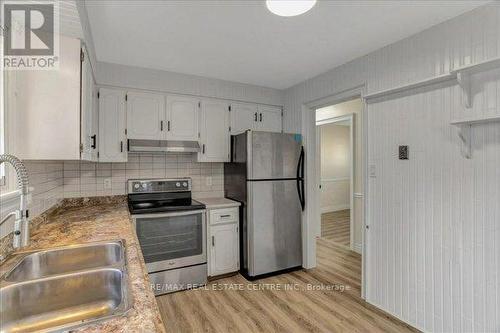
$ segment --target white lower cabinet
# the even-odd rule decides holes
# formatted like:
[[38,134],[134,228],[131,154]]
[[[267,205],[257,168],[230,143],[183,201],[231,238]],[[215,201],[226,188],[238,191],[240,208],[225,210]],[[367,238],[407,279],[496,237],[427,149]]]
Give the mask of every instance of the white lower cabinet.
[[239,228],[238,207],[234,208],[216,209],[207,211],[208,219],[208,239],[207,243],[208,251],[208,276],[216,276],[239,271]]

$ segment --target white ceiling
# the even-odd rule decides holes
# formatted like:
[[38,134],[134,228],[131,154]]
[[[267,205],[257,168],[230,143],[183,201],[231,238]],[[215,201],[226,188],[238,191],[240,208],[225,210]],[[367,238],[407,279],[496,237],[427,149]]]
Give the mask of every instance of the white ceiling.
[[382,1],[319,1],[311,11],[296,17],[280,17],[270,13],[266,8],[264,0],[242,1],[131,1],[108,1],[86,0],[86,4],[97,56],[99,61],[184,73],[281,89],[289,87],[344,63],[399,40],[479,6],[486,1]]

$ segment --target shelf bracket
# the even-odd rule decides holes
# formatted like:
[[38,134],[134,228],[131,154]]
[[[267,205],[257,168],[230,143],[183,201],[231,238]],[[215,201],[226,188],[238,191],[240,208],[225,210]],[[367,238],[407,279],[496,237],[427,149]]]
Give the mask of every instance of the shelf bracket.
[[458,133],[460,139],[462,143],[461,148],[461,152],[463,157],[467,159],[471,159],[472,157],[472,125],[470,124],[464,124],[459,126]]
[[465,108],[471,108],[472,106],[471,85],[471,75],[463,72],[458,72],[457,75],[457,79],[458,83],[461,88],[462,91],[463,101]]

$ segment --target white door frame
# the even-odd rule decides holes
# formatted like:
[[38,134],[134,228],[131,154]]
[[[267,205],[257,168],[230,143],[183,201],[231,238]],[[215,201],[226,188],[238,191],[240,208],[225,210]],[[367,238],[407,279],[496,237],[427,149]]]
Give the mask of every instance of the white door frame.
[[[303,267],[307,269],[316,267],[316,238],[318,226],[320,226],[320,196],[318,180],[319,170],[319,165],[313,160],[307,158],[309,152],[314,152],[317,156],[319,147],[316,144],[316,124],[315,113],[316,109],[354,99],[358,97],[362,99],[363,138],[364,150],[364,160],[362,165],[364,178],[364,193],[368,193],[367,163],[368,157],[367,131],[368,117],[366,103],[363,98],[366,91],[366,85],[364,84],[346,90],[332,94],[328,96],[305,103],[301,106],[301,133],[303,138],[306,154],[305,178],[306,182],[306,205],[303,215],[302,231],[303,233],[302,243],[303,247]],[[362,264],[361,297],[365,300],[368,288],[366,275],[369,274],[367,255],[367,251],[369,240],[367,236],[368,214],[369,207],[366,198],[364,200],[364,211],[362,241]]]
[[[354,128],[353,130],[354,122],[354,113],[344,115],[325,119],[316,122],[316,126],[319,126],[329,124],[334,124],[340,122],[349,122],[349,157],[350,189],[349,198],[350,220],[350,241],[349,246],[350,250],[354,251],[354,211],[353,207],[354,203],[354,158],[355,154],[354,149],[354,134],[353,136]],[[317,166],[316,167],[317,170],[319,165],[320,173],[316,176],[319,177],[318,186],[318,190],[321,183],[321,153],[316,154],[315,162]],[[316,131],[316,142],[317,150],[321,151],[321,141],[319,131]],[[317,235],[321,236],[321,230],[320,231]],[[320,222],[319,230],[321,228],[321,220]]]

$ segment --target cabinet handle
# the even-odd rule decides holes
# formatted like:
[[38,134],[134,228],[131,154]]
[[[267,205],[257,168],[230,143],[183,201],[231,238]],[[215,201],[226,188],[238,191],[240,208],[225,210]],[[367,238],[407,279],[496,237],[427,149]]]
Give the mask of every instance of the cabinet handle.
[[171,120],[167,121],[167,131],[170,131],[170,121]]
[[120,152],[123,152],[123,141],[120,141]]
[[92,149],[96,149],[96,134],[95,134],[91,136],[92,143],[91,146]]
[[219,217],[223,218],[226,218],[232,216],[229,214],[225,214],[227,215],[222,215]]
[[202,147],[202,153],[205,154],[205,144],[203,144]]
[[160,123],[160,130],[163,131],[163,120],[161,120]]
[[254,117],[254,121],[258,121],[257,120],[258,115],[257,114],[259,113],[255,112]]
[[260,113],[260,122],[262,122],[263,118],[262,113]]
[[215,246],[215,240],[214,236],[210,237],[212,238],[212,246]]

